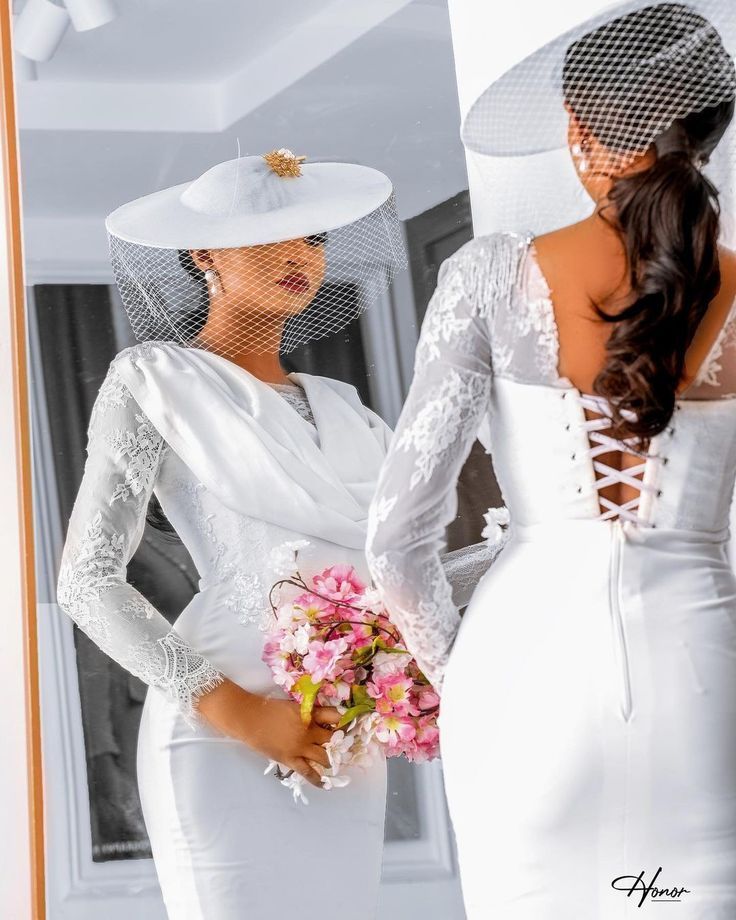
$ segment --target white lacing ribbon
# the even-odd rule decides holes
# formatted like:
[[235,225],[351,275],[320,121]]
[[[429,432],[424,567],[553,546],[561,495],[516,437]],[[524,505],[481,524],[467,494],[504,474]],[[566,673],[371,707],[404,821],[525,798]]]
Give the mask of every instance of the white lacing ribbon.
[[[645,483],[638,477],[644,474],[647,459],[659,457],[654,454],[642,455],[641,451],[634,447],[637,441],[636,436],[618,440],[602,432],[610,426],[610,414],[607,403],[603,398],[583,393],[580,400],[583,407],[604,414],[602,418],[585,419],[582,425],[588,436],[589,442],[594,442],[586,451],[593,461],[594,470],[604,475],[595,478],[595,487],[597,491],[609,485],[622,483],[637,489],[639,494],[623,503],[619,504],[599,494],[599,503],[606,509],[599,514],[601,520],[611,519],[617,515],[621,518],[641,524],[638,515],[638,510],[642,492],[646,491],[659,494],[661,490],[649,483]],[[644,458],[641,463],[621,470],[594,458],[613,450]]]

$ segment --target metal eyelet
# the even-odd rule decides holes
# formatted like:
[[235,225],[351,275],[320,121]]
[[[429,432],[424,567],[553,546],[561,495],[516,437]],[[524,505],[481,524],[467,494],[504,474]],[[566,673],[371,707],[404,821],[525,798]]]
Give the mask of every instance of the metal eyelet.
[[567,395],[568,395],[566,391],[562,393],[561,396],[562,399],[565,399]]
[[663,465],[667,465],[669,458],[665,456],[661,458],[662,460]]
[[577,493],[581,493],[582,491],[582,486],[578,486],[577,489]]
[[576,458],[576,453],[572,453],[571,456],[571,460],[573,460],[573,462]]
[[658,489],[656,493],[657,497],[661,497],[662,493],[663,495],[662,489]]
[[570,423],[568,423],[567,425],[566,423],[565,429],[566,431],[570,430]]

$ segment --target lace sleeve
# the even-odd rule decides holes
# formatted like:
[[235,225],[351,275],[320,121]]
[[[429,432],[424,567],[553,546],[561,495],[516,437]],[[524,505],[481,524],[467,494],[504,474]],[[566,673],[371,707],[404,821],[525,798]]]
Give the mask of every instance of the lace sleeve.
[[95,401],[88,431],[87,458],[82,482],[72,511],[57,584],[57,603],[102,650],[147,684],[160,688],[178,705],[189,722],[194,724],[198,697],[221,682],[225,677],[178,636],[163,615],[126,581],[126,568],[142,537],[147,506],[152,492],[165,442],[141,410],[117,372],[113,363]]
[[475,309],[476,298],[468,295],[466,288],[469,249],[465,247],[441,265],[437,288],[427,309],[416,351],[414,377],[383,467],[369,515],[367,555],[372,576],[392,617],[427,678],[440,692],[444,668],[461,619],[441,559],[446,526],[456,517],[456,482],[488,406],[491,383],[490,344],[484,309]]

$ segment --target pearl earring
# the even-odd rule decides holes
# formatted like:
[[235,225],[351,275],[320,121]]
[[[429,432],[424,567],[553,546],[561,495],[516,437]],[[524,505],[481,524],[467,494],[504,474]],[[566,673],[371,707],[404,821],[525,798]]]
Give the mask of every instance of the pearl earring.
[[588,168],[588,161],[583,156],[583,149],[580,144],[576,143],[572,145],[571,150],[573,156],[576,160],[577,167],[580,173],[586,172]]
[[213,269],[206,270],[204,276],[211,294],[214,295],[218,293],[219,285],[218,286],[219,275],[217,271]]

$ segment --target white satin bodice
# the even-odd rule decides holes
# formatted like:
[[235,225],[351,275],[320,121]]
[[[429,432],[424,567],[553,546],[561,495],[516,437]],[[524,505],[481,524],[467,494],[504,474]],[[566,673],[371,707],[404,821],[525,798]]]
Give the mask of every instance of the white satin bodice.
[[[520,383],[506,378],[496,378],[489,399],[489,420],[494,469],[513,523],[524,525],[575,518],[597,518],[600,510],[594,471],[586,452],[589,447],[578,390]],[[639,514],[640,522],[658,527],[705,531],[726,535],[729,521],[729,509],[736,479],[736,400],[680,400],[669,428],[652,439],[643,482],[652,488],[642,492]]]
[[[268,593],[279,578],[292,573],[296,561],[303,574],[340,562],[350,562],[367,578],[367,571],[362,550],[340,546],[310,534],[234,510],[223,503],[219,496],[197,478],[173,450],[165,450],[156,479],[155,492],[167,517],[187,548],[199,574],[198,588],[201,595],[217,591],[229,616],[242,625],[253,624],[260,629],[266,629],[273,620]],[[177,621],[178,632],[181,633],[181,622]]]

